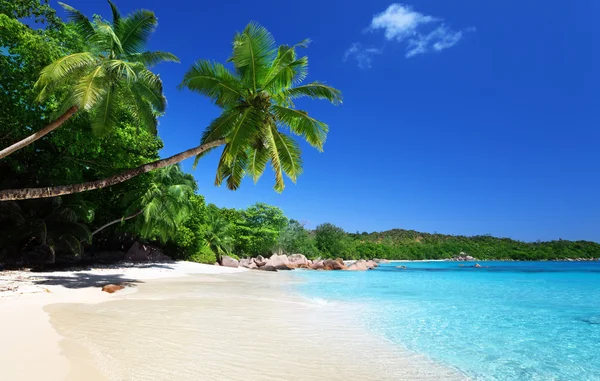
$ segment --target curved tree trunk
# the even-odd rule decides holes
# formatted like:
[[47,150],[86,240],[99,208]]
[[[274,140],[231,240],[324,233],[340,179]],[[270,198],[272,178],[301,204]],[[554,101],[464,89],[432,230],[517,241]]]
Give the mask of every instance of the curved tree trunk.
[[96,234],[109,226],[110,226],[119,222],[128,220],[134,218],[143,213],[143,210],[139,210],[139,211],[127,217],[114,220],[102,226],[91,233],[92,236]]
[[23,148],[41,138],[59,127],[70,118],[78,111],[78,106],[73,106],[69,109],[62,115],[54,121],[42,129],[14,144],[0,151],[0,159],[5,157],[22,148]]
[[154,162],[142,165],[136,168],[130,169],[104,179],[83,183],[50,187],[36,188],[10,189],[0,191],[0,201],[5,201],[31,199],[53,197],[104,188],[126,181],[139,175],[157,169],[172,165],[216,147],[225,144],[225,140],[222,139],[204,144],[164,159],[158,160]]

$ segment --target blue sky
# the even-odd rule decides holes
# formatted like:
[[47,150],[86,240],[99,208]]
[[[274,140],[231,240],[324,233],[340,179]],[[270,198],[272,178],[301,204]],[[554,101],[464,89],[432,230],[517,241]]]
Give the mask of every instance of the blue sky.
[[[206,200],[221,206],[242,208],[260,200],[281,207],[289,217],[304,221],[311,229],[321,222],[332,222],[351,232],[400,228],[465,235],[488,234],[525,240],[576,239],[600,241],[600,165],[599,26],[600,1],[590,0],[568,2],[459,0],[455,1],[415,0],[405,4],[378,0],[367,1],[307,0],[301,2],[267,1],[169,1],[115,0],[123,14],[140,7],[154,10],[160,22],[149,49],[171,51],[181,58],[182,64],[163,64],[156,68],[163,80],[169,104],[166,116],[161,119],[160,135],[165,143],[163,157],[197,145],[204,128],[220,111],[202,96],[175,89],[184,73],[197,58],[225,61],[229,56],[232,36],[253,19],[271,30],[278,43],[295,43],[307,38],[314,40],[307,52],[310,64],[309,80],[321,80],[342,90],[345,103],[338,108],[322,102],[300,103],[312,115],[328,123],[331,130],[323,154],[303,144],[304,172],[295,186],[290,181],[282,195],[272,191],[273,177],[267,172],[256,186],[248,178],[237,192],[213,186],[218,154],[207,155],[193,173]],[[110,15],[104,0],[66,0],[84,13]],[[192,160],[182,165],[190,172]]]

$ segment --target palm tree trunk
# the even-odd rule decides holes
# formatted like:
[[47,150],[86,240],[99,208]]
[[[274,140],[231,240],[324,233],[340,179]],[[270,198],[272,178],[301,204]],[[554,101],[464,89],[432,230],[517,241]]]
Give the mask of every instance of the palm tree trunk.
[[14,144],[0,151],[0,159],[5,157],[22,148],[23,148],[41,138],[59,127],[70,118],[78,111],[78,106],[73,106],[69,109],[62,115],[54,121],[42,129]]
[[128,180],[144,173],[178,163],[186,159],[226,143],[225,139],[221,139],[210,142],[158,161],[142,165],[136,168],[126,170],[120,173],[107,178],[83,183],[50,187],[36,188],[10,189],[0,191],[0,201],[5,201],[31,199],[53,197],[76,193],[108,187]]
[[125,221],[134,218],[143,213],[143,210],[139,210],[139,211],[127,217],[114,220],[102,226],[91,233],[92,236],[96,234],[101,231],[107,227],[122,221]]

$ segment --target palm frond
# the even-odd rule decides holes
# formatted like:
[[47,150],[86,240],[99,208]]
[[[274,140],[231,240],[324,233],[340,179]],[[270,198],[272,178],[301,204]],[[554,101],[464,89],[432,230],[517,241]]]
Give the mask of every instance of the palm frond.
[[245,149],[245,148],[249,143],[252,137],[256,135],[260,128],[261,122],[255,109],[251,107],[246,107],[240,114],[238,118],[235,122],[233,130],[227,135],[227,140],[225,152],[227,152],[226,161],[229,165],[233,165],[235,158],[240,151]]
[[111,74],[115,81],[122,79],[124,79],[126,83],[131,83],[136,81],[138,77],[136,71],[136,67],[129,62],[122,60],[116,59],[111,60],[107,60],[102,63],[107,73]]
[[217,175],[215,181],[215,185],[220,186],[224,180],[229,190],[234,190],[238,189],[244,176],[245,177],[248,159],[246,151],[230,152],[226,146],[222,154],[217,171]]
[[231,60],[240,76],[246,85],[254,92],[259,88],[268,72],[270,66],[270,62],[273,58],[275,52],[274,43],[274,39],[267,29],[252,21],[242,33],[238,33],[234,39],[233,53]]
[[280,157],[280,153],[278,148],[274,134],[273,133],[275,129],[268,125],[265,129],[265,137],[268,143],[268,147],[270,155],[271,164],[272,168],[275,173],[275,181],[274,190],[279,193],[283,191],[285,187]]
[[117,122],[116,107],[116,97],[117,93],[113,86],[108,86],[107,89],[103,93],[97,105],[95,114],[92,119],[91,125],[94,133],[100,136],[105,136],[114,126]]
[[131,108],[136,118],[139,122],[142,127],[153,135],[157,134],[158,121],[155,112],[153,111],[153,107],[151,103],[146,100],[137,92],[133,92],[132,95],[133,104]]
[[248,163],[247,170],[248,174],[252,176],[254,183],[256,183],[265,171],[266,165],[270,157],[269,149],[263,144],[255,146],[250,146],[247,153],[248,159]]
[[241,90],[243,87],[239,79],[221,64],[204,60],[198,60],[186,73],[182,82],[179,86],[180,89],[185,87],[192,91],[197,92],[208,97],[219,106],[224,107],[230,105],[235,105],[243,96]]
[[60,2],[59,3],[65,10],[67,14],[69,20],[73,22],[78,33],[84,40],[88,40],[92,38],[95,34],[95,30],[92,24],[88,18],[79,11],[67,4]]
[[114,30],[112,25],[105,23],[101,21],[97,20],[96,23],[96,28],[97,32],[92,39],[92,42],[99,48],[104,51],[109,51],[116,55],[122,54],[123,50],[122,45],[119,39]]
[[68,77],[78,69],[94,65],[97,59],[89,52],[82,52],[73,54],[59,58],[42,69],[40,76],[35,85],[36,90],[38,93],[37,101],[43,101],[49,94],[48,87],[53,87],[57,84],[66,81]]
[[295,183],[298,177],[302,172],[301,150],[295,141],[279,131],[274,127],[272,127],[272,131],[282,169],[285,174]]
[[102,98],[106,91],[106,83],[104,75],[104,71],[102,66],[98,66],[88,74],[80,79],[73,87],[71,94],[71,98],[69,103],[76,105],[83,110],[89,110],[97,104]]
[[178,57],[171,53],[159,51],[152,51],[154,52],[133,53],[126,56],[127,60],[133,62],[138,62],[149,68],[158,64],[165,62],[172,62],[179,63],[180,61]]
[[163,88],[162,83],[159,76],[144,68],[137,73],[137,80],[133,85],[133,90],[139,92],[140,96],[152,104],[153,107],[159,112],[164,112],[166,108],[166,99],[162,92]]
[[144,48],[148,41],[151,34],[155,29],[158,23],[155,14],[148,10],[137,10],[127,17],[120,20],[119,33],[119,37],[122,46],[125,53],[138,53]]
[[107,0],[111,8],[111,10],[113,18],[112,23],[115,31],[118,35],[118,32],[120,25],[121,16],[119,11],[115,4],[110,0]]
[[216,140],[226,138],[234,129],[237,124],[237,122],[241,116],[243,114],[248,110],[249,106],[240,106],[233,109],[225,111],[224,113],[214,120],[211,123],[204,132],[201,139],[201,144],[205,144]]
[[286,126],[295,134],[304,137],[309,144],[321,151],[325,142],[328,130],[328,126],[324,123],[317,120],[311,117],[304,111],[276,105],[272,105],[271,109],[277,121]]
[[293,46],[282,45],[278,49],[277,56],[273,61],[263,84],[263,88],[272,88],[277,90],[291,87],[295,83],[300,83],[306,77],[308,66],[308,61],[307,57],[296,58],[296,53],[295,49],[298,47],[306,47],[310,41],[307,39]]
[[324,99],[330,101],[333,105],[338,105],[342,103],[342,96],[340,91],[330,86],[317,82],[312,82],[312,83],[288,89],[281,92],[281,96],[284,98],[296,99],[302,97],[308,97],[314,99]]

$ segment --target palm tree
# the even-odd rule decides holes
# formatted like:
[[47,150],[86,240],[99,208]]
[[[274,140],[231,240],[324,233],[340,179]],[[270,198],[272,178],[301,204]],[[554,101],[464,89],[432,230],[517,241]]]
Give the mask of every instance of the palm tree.
[[60,116],[50,124],[26,138],[0,151],[0,159],[34,142],[62,125],[80,110],[89,111],[92,116],[91,126],[96,133],[103,134],[110,130],[117,122],[118,103],[127,105],[142,127],[156,133],[156,113],[165,112],[166,100],[162,91],[162,83],[158,75],[151,72],[148,68],[161,62],[180,62],[173,54],[164,52],[146,52],[144,48],[157,24],[157,19],[153,12],[139,9],[123,19],[114,4],[108,0],[113,16],[112,24],[97,18],[92,22],[80,12],[66,4],[60,3],[66,11],[82,39],[88,43],[88,51],[76,53],[57,59],[42,70],[36,85],[38,95],[37,100],[41,102],[66,84],[68,88],[67,94],[58,113]]
[[134,191],[125,197],[124,202],[127,206],[124,217],[110,222],[93,231],[92,235],[96,234],[109,226],[135,218],[134,229],[142,238],[153,238],[157,237],[163,242],[176,236],[178,227],[190,217],[193,209],[191,198],[197,188],[193,176],[183,173],[178,165],[165,167],[153,173],[153,178],[146,189]]
[[207,229],[204,235],[210,249],[215,253],[218,263],[221,263],[221,259],[223,255],[227,255],[231,252],[233,245],[233,239],[231,235],[231,226],[225,218],[218,213],[218,209],[209,209],[207,224]]
[[127,180],[144,173],[196,156],[196,161],[209,151],[221,145],[225,146],[217,168],[216,185],[226,181],[228,189],[237,189],[244,175],[250,174],[256,182],[270,161],[275,172],[275,190],[280,191],[284,189],[283,172],[294,181],[301,171],[300,150],[296,142],[285,131],[301,136],[312,146],[322,151],[328,130],[326,124],[312,117],[305,111],[294,108],[293,100],[303,97],[327,100],[334,104],[341,104],[341,92],[320,82],[299,85],[307,76],[308,57],[298,57],[295,50],[309,44],[306,40],[294,46],[281,45],[277,48],[271,35],[266,29],[255,23],[250,23],[243,32],[235,36],[232,56],[233,72],[221,64],[203,60],[196,62],[186,74],[181,86],[209,97],[223,110],[222,114],[209,125],[202,137],[200,145],[176,155],[131,169],[105,179],[78,184],[41,188],[31,188],[0,191],[0,201],[49,197],[80,192],[107,187]]

